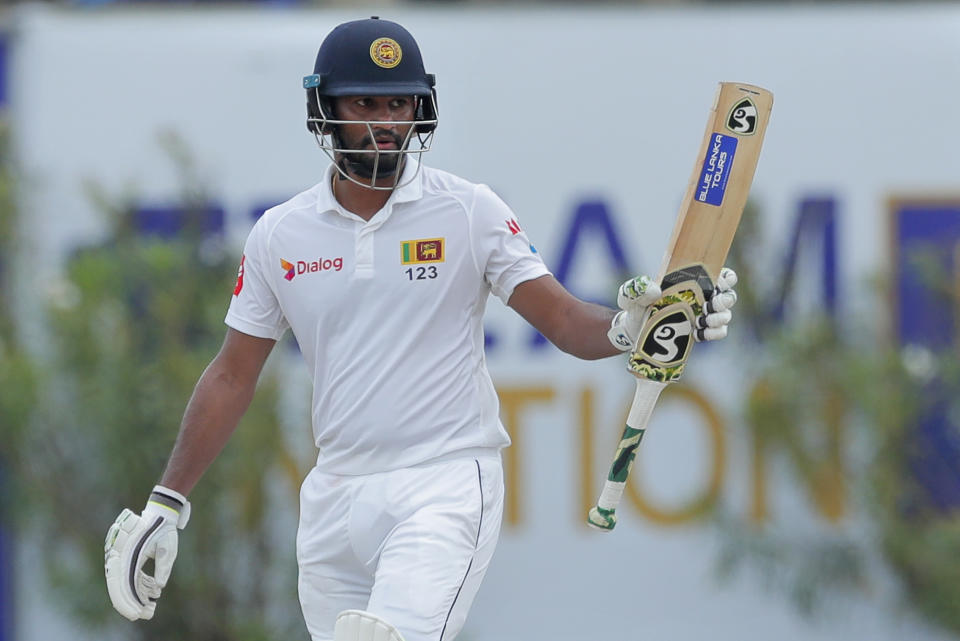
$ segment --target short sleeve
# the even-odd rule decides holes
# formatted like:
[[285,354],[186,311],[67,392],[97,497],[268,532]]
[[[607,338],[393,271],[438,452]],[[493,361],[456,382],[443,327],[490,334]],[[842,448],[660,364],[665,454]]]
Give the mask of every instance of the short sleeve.
[[264,219],[260,219],[254,226],[246,241],[238,272],[237,281],[225,320],[228,326],[246,334],[257,337],[279,340],[289,326],[269,281],[266,270],[268,254],[266,244]]
[[510,208],[487,185],[478,185],[475,192],[472,214],[472,239],[475,255],[492,292],[506,304],[516,286],[523,282],[544,276],[550,273],[542,259],[522,228],[517,217]]

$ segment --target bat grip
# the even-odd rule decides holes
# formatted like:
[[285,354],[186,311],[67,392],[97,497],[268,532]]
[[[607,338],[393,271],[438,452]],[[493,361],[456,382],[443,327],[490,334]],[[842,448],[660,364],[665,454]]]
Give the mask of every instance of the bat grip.
[[648,424],[655,405],[666,383],[639,377],[636,382],[636,388],[634,398],[626,422],[627,427],[638,430],[645,430]]
[[616,526],[616,509],[622,497],[626,482],[635,458],[635,454],[651,417],[655,405],[666,383],[638,377],[634,398],[627,419],[625,428],[596,506],[590,510],[587,521],[590,526],[605,531],[611,531]]

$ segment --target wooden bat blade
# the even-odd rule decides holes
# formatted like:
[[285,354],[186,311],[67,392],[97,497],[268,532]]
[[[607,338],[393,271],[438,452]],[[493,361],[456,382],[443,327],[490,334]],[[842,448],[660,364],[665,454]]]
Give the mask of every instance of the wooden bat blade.
[[662,264],[659,281],[667,274],[687,265],[702,264],[714,284],[725,260],[744,209],[755,172],[773,103],[771,91],[752,85],[725,82],[719,84],[698,155]]

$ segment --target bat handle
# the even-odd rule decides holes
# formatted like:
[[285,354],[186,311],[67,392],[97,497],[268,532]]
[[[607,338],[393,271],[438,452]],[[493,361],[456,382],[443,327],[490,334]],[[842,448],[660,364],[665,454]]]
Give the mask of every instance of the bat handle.
[[637,448],[648,424],[657,400],[666,383],[643,378],[637,378],[637,386],[625,428],[596,506],[590,510],[587,521],[590,526],[603,531],[611,531],[616,525],[616,509],[622,496],[628,476],[633,465]]

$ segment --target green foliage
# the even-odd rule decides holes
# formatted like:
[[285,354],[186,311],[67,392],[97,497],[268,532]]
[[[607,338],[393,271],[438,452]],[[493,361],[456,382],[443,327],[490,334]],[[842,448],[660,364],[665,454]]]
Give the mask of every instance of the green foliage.
[[[863,388],[859,404],[873,429],[876,437],[875,456],[869,471],[868,498],[879,532],[879,545],[903,584],[910,603],[927,618],[952,632],[960,633],[960,563],[960,511],[945,512],[933,506],[927,489],[916,481],[917,465],[930,454],[918,452],[916,432],[919,428],[918,418],[923,411],[945,399],[960,399],[960,379],[955,348],[938,354],[912,348],[888,354],[873,371],[880,379],[873,385]],[[955,414],[951,412],[949,428],[956,439],[960,437]],[[951,291],[945,300],[955,300],[957,294]]]
[[[842,595],[864,592],[868,587],[868,551],[841,526],[851,502],[847,491],[862,470],[843,450],[848,441],[851,413],[849,380],[844,378],[851,354],[841,349],[842,340],[833,325],[820,318],[811,318],[803,327],[782,330],[764,329],[765,338],[753,388],[743,408],[744,423],[755,455],[774,467],[773,463],[786,464],[795,479],[794,486],[829,525],[799,526],[794,520],[769,513],[765,501],[753,506],[749,514],[739,518],[728,512],[718,516],[722,547],[717,571],[727,580],[749,567],[769,591],[785,595],[801,613],[811,617]],[[757,474],[765,477],[771,470],[764,469]]]
[[[19,530],[40,544],[54,594],[76,619],[93,629],[109,626],[124,629],[125,638],[143,640],[191,639],[243,641],[305,638],[296,592],[293,528],[279,532],[284,515],[295,514],[295,494],[279,477],[279,464],[289,458],[277,413],[277,386],[266,372],[252,405],[228,445],[192,493],[193,513],[189,525],[181,534],[178,560],[152,622],[132,624],[120,618],[109,604],[103,576],[103,541],[107,529],[123,506],[139,511],[159,478],[174,441],[184,407],[201,372],[215,354],[226,331],[223,321],[236,274],[236,259],[191,223],[176,239],[147,238],[133,230],[131,209],[100,196],[109,207],[110,231],[102,244],[79,251],[67,263],[63,282],[53,288],[46,322],[48,349],[41,368],[33,358],[28,369],[43,372],[39,395],[14,359],[0,358],[0,413],[3,417],[4,463],[11,471],[19,505]],[[192,191],[186,203],[189,221],[195,221],[201,194]],[[15,210],[3,207],[5,217]]]
[[[14,259],[19,238],[15,188],[16,181],[10,156],[9,131],[5,122],[0,121],[0,437],[5,445],[0,450],[0,467],[7,478],[15,462],[15,451],[6,445],[12,441],[21,439],[28,429],[29,419],[36,404],[36,374],[34,366],[23,347],[16,329],[16,320],[14,316],[16,294],[14,290]],[[0,483],[0,520],[8,519],[17,496],[6,478],[4,483]]]
[[[844,595],[869,595],[873,579],[868,560],[879,553],[896,575],[915,611],[950,631],[960,631],[960,516],[931,509],[926,492],[915,480],[915,432],[921,414],[939,400],[960,398],[960,372],[955,349],[942,354],[904,350],[883,328],[859,319],[876,319],[876,314],[861,314],[835,320],[809,313],[777,323],[763,295],[776,287],[746,249],[760,247],[758,211],[749,207],[730,257],[740,276],[738,318],[761,342],[755,357],[755,385],[743,412],[756,449],[774,453],[788,463],[800,486],[810,488],[809,499],[834,525],[799,529],[778,524],[775,517],[759,511],[742,518],[726,514],[719,519],[722,544],[719,570],[726,578],[749,566],[767,586],[782,591],[808,616]],[[946,301],[957,295],[941,286],[952,281],[936,269],[937,257],[917,255],[916,264]],[[847,310],[880,307],[874,300],[847,300]],[[869,520],[871,536],[849,525],[849,516]],[[878,279],[871,293],[889,301],[884,279]]]

